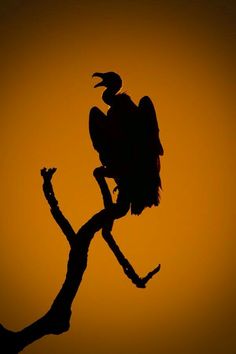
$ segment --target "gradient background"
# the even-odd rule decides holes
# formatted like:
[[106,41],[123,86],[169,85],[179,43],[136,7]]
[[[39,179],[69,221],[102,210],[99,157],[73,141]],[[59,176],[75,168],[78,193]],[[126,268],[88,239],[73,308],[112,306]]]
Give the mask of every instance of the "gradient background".
[[91,244],[88,267],[74,304],[70,331],[57,337],[48,336],[26,348],[24,352],[31,354],[70,354],[74,353],[93,354],[236,354],[235,217],[235,130],[236,122],[234,114],[235,70],[235,1],[229,1],[88,1],[23,1],[9,0],[0,2],[1,32],[1,202],[0,206],[1,254],[1,322],[10,329],[18,330],[34,321],[46,312],[64,280],[69,247],[51,216],[42,192],[40,170],[44,166],[58,168],[54,181],[54,188],[62,210],[76,230],[102,206],[101,196],[92,175],[93,169],[99,165],[98,157],[91,144],[88,132],[88,113],[92,105],[107,109],[101,100],[102,89],[92,89],[97,80],[90,78],[94,71],[117,71],[123,78],[123,87],[137,103],[143,95],[150,95],[156,107],[165,154],[162,160],[163,193],[160,207],[145,210],[141,217],[129,216],[116,222],[114,229],[115,238],[127,257],[142,276],[160,262],[163,268],[145,290],[135,288],[125,276],[101,237],[98,233]]

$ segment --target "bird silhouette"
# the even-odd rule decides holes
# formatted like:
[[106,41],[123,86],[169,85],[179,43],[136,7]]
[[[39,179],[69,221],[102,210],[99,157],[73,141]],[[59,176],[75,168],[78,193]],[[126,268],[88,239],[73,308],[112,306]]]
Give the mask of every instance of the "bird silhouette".
[[123,216],[130,208],[132,214],[138,215],[143,211],[145,207],[157,206],[160,201],[160,190],[161,186],[160,171],[160,156],[163,155],[163,148],[160,141],[159,134],[159,128],[153,103],[149,97],[145,96],[140,100],[137,106],[126,93],[119,93],[122,86],[122,81],[119,75],[113,72],[101,73],[96,72],[91,76],[102,78],[101,82],[97,83],[94,87],[104,86],[106,88],[102,95],[102,99],[110,107],[105,115],[99,108],[94,107],[90,110],[89,119],[89,131],[93,146],[98,153],[102,166],[96,169],[94,174],[97,179],[102,176],[103,178],[108,177],[113,178],[117,185],[118,192],[117,203],[122,211]]

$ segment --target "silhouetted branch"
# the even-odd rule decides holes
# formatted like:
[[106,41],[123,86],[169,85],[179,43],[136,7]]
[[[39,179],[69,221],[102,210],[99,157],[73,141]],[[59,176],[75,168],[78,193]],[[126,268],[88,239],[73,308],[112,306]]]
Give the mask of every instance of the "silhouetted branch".
[[46,335],[51,334],[60,334],[68,330],[70,325],[71,307],[73,300],[77,292],[87,265],[87,259],[89,246],[95,232],[99,230],[106,222],[110,221],[111,217],[107,211],[103,210],[95,215],[86,223],[81,227],[76,235],[70,224],[61,212],[54,194],[51,182],[52,177],[57,169],[44,169],[40,171],[44,181],[43,186],[44,195],[50,205],[52,214],[55,220],[62,230],[71,246],[69,256],[65,280],[49,311],[42,317],[21,331],[15,332],[9,330],[0,325],[0,343],[1,353],[8,354],[15,354],[20,352],[28,345]]
[[43,189],[45,197],[51,209],[52,215],[66,237],[70,245],[70,249],[65,280],[60,290],[47,313],[32,324],[17,332],[11,331],[0,325],[0,345],[1,353],[6,354],[17,354],[30,344],[46,335],[53,334],[60,334],[68,330],[70,326],[71,309],[72,303],[80,285],[85,269],[86,271],[88,252],[90,243],[95,233],[101,229],[103,237],[116,257],[119,263],[122,267],[125,273],[137,287],[144,288],[148,280],[160,270],[160,265],[156,268],[145,277],[141,278],[137,275],[133,268],[124,256],[110,233],[115,219],[122,216],[118,209],[108,207],[112,200],[106,182],[101,187],[105,188],[106,198],[106,208],[102,210],[93,216],[75,233],[69,222],[59,209],[58,202],[55,197],[51,181],[56,170],[55,168],[47,169],[45,168],[40,171],[43,178]]
[[58,206],[58,202],[55,197],[53,189],[51,182],[51,180],[53,176],[56,171],[56,168],[52,168],[48,169],[44,168],[40,171],[44,181],[43,185],[43,189],[45,197],[48,202],[48,203],[51,208],[51,212],[56,222],[59,226],[66,237],[70,245],[75,237],[75,233],[72,227],[69,222],[64,216],[60,210]]
[[108,245],[115,256],[117,260],[123,269],[127,277],[139,288],[144,288],[146,287],[146,283],[160,270],[160,264],[152,271],[147,274],[146,276],[142,278],[137,274],[132,266],[122,253],[119,247],[115,241],[112,235],[109,231],[103,230],[102,233],[104,239]]
[[[135,271],[131,264],[125,257],[117,244],[114,239],[111,233],[112,228],[114,220],[109,224],[105,225],[102,230],[102,235],[104,239],[108,245],[115,256],[117,260],[123,269],[126,276],[139,288],[145,288],[147,283],[160,269],[160,264],[152,271],[148,273],[145,277],[141,278]],[[102,194],[104,205],[107,210],[112,207],[113,204],[111,194],[105,179],[103,175],[98,172],[102,168],[97,168],[94,172],[94,176],[98,183]]]

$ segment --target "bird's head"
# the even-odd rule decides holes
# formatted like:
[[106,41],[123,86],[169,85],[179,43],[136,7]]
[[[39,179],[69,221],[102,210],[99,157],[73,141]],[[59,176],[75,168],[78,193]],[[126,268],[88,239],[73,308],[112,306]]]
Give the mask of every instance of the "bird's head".
[[115,90],[113,91],[118,92],[120,89],[122,85],[122,81],[120,77],[117,73],[114,72],[100,73],[97,72],[93,74],[92,77],[98,77],[102,79],[102,81],[98,83],[94,86],[94,88],[102,86],[106,87],[108,89]]

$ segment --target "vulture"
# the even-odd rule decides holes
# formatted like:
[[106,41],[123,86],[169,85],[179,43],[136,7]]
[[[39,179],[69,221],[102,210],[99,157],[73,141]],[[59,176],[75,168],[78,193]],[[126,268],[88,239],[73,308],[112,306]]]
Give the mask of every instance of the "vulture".
[[94,149],[98,152],[102,167],[100,170],[104,177],[114,178],[118,192],[117,204],[128,203],[128,211],[130,208],[132,214],[139,215],[147,207],[157,206],[160,201],[161,178],[160,177],[160,158],[163,154],[163,148],[159,136],[159,129],[154,106],[148,95],[141,98],[137,106],[126,93],[121,93],[122,81],[120,76],[114,72],[100,73],[96,72],[91,77],[98,77],[103,80],[96,84],[94,88],[103,86],[105,89],[102,95],[102,99],[109,107],[106,115],[97,107],[91,108],[89,116],[89,131]]

